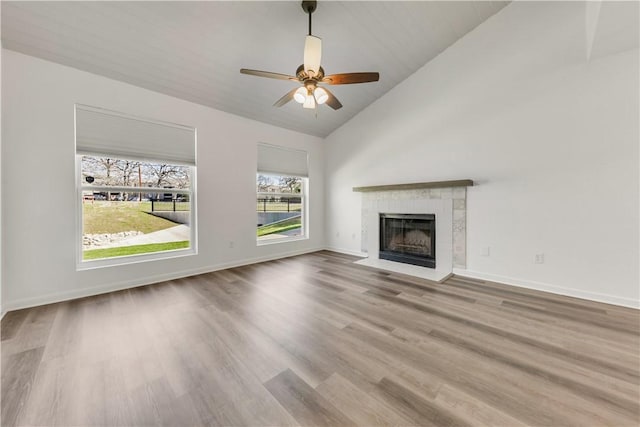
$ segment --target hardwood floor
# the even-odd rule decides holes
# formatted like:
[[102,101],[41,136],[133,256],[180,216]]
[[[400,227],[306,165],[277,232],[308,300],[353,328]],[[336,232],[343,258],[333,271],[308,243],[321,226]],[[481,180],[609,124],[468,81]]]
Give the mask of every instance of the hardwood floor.
[[637,426],[639,422],[640,311],[458,277],[441,284],[355,265],[352,257],[329,252],[317,253],[222,271],[104,295],[7,313],[2,322],[2,425],[99,425],[103,426],[192,425],[271,426],[275,425],[344,426],[350,425],[497,426]]

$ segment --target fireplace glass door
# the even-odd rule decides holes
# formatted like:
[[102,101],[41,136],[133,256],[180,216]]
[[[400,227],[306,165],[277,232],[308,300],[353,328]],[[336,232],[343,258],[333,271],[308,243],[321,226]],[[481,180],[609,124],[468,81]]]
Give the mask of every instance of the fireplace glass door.
[[428,267],[435,268],[435,215],[431,214],[380,214],[380,247],[379,258],[383,259]]

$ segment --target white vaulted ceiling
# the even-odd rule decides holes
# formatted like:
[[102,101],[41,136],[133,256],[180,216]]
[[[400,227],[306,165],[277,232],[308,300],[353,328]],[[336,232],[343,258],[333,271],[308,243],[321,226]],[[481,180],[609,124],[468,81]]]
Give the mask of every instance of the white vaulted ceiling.
[[436,56],[450,45],[504,7],[508,2],[498,1],[364,2],[320,1],[313,17],[313,33],[323,39],[322,65],[327,74],[375,70],[381,74],[378,83],[336,86],[330,88],[345,107],[335,112],[325,105],[314,111],[304,110],[294,101],[278,109],[271,105],[297,83],[240,75],[239,68],[247,68],[292,74],[302,62],[304,38],[307,32],[307,18],[298,1],[273,2],[18,2],[2,1],[2,41],[3,47],[125,82],[249,118],[313,135],[326,136]]

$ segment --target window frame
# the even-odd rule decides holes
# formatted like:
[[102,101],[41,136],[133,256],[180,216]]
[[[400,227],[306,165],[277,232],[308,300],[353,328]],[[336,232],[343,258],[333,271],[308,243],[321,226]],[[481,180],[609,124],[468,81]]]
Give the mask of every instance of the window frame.
[[[256,174],[256,199],[261,195],[274,196],[292,196],[301,198],[301,206],[302,210],[301,215],[301,222],[302,234],[298,236],[283,237],[275,239],[267,239],[261,240],[256,234],[256,246],[264,246],[290,242],[300,241],[309,239],[309,221],[308,217],[309,197],[309,178],[307,177],[288,174],[269,172],[262,172],[258,171]],[[259,192],[257,186],[257,179],[259,175],[262,175],[274,177],[290,177],[299,178],[301,181],[301,189],[300,193],[266,192]],[[258,212],[256,209],[256,219]]]
[[[82,159],[87,154],[75,154],[76,212],[76,270],[80,271],[113,266],[119,266],[157,260],[163,260],[188,256],[197,255],[197,219],[196,211],[197,207],[196,178],[196,166],[188,165],[180,165],[188,168],[189,174],[189,189],[176,189],[141,187],[112,186],[83,184]],[[84,202],[82,193],[87,191],[102,192],[133,192],[185,194],[189,194],[190,206],[189,229],[190,233],[189,248],[185,248],[154,252],[88,260],[83,260],[83,233],[84,225],[83,206]],[[106,157],[123,160],[131,160],[107,154],[100,155],[96,154],[89,157]],[[162,160],[147,160],[148,163],[167,163]]]

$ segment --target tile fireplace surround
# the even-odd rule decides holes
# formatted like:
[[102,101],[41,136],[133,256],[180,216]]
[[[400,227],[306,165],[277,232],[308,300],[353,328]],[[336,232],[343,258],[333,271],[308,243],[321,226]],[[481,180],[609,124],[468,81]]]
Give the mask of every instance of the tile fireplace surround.
[[[361,264],[438,281],[443,280],[451,274],[454,268],[466,268],[466,187],[474,185],[472,180],[455,181],[435,182],[367,187],[355,187],[353,191],[362,192],[361,213],[361,251],[368,254],[368,258],[357,262]],[[408,214],[436,214],[436,268],[434,269],[378,259],[379,243],[379,213]]]

